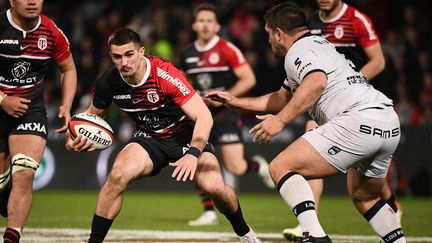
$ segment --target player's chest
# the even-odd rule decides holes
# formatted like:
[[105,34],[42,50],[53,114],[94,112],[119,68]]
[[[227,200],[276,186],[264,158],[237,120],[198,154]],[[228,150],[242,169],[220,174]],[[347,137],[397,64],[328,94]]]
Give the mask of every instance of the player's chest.
[[149,110],[154,109],[161,106],[166,102],[167,98],[166,96],[159,86],[155,85],[146,85],[142,87],[135,87],[124,85],[119,86],[113,86],[112,98],[113,102],[121,108],[130,109],[144,109]]
[[38,59],[43,59],[50,58],[54,49],[54,43],[55,39],[50,32],[42,30],[38,30],[31,32],[23,32],[16,29],[12,27],[7,27],[0,31],[0,52],[3,56],[7,56],[11,58],[23,56]]

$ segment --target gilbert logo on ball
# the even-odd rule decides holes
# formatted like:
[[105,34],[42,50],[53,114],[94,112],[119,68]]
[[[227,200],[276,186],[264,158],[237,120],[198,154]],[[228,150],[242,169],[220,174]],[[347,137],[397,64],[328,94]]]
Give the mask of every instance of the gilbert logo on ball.
[[80,134],[84,136],[92,142],[94,146],[97,150],[102,150],[107,148],[112,145],[115,140],[113,130],[110,126],[105,120],[98,116],[93,114],[85,113],[80,113],[75,115],[74,115],[68,125],[68,128],[72,138],[76,138]]

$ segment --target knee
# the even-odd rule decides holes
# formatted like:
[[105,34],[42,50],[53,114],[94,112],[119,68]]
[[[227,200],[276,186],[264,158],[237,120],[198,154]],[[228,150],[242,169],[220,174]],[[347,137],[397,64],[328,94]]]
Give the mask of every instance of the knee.
[[113,168],[110,173],[108,177],[106,182],[106,186],[110,187],[112,189],[123,190],[128,185],[130,180],[127,177],[123,171],[119,169]]
[[231,164],[225,163],[225,166],[226,170],[235,176],[240,176],[244,174],[245,174],[246,170],[247,170],[247,166],[244,166],[243,168],[237,164]]
[[16,180],[16,184],[29,185],[31,186],[37,169],[39,168],[39,164],[37,161],[30,157],[26,155],[19,153],[14,156],[13,156],[11,160],[12,170],[12,177],[15,178],[19,178]]

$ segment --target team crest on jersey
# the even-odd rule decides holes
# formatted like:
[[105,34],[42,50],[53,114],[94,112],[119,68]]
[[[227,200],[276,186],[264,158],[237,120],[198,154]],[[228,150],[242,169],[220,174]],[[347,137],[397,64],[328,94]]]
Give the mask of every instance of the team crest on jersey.
[[210,54],[208,59],[210,64],[214,64],[213,65],[218,63],[220,59],[220,57],[218,53],[214,52]]
[[341,39],[342,38],[344,34],[344,30],[342,25],[338,25],[338,27],[337,25],[334,32],[334,36],[338,39]]
[[38,44],[37,42],[38,47],[40,50],[44,50],[46,49],[48,45],[47,41],[47,37],[45,36],[41,36],[40,38],[39,36]]
[[159,97],[157,92],[155,91],[148,91],[147,94],[147,99],[152,103],[157,103],[155,102],[159,101]]
[[30,65],[30,63],[23,61],[21,62],[16,62],[13,67],[12,69],[12,73],[14,77],[14,78],[19,79],[25,76],[27,73],[29,69]]

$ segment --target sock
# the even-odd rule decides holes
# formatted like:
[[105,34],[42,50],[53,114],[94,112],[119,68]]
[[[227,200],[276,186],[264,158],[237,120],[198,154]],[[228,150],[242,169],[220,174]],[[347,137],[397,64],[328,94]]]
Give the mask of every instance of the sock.
[[316,213],[314,199],[312,191],[306,180],[302,176],[294,172],[290,172],[282,178],[279,182],[277,187],[282,197],[289,206],[293,211],[297,218],[301,226],[303,232],[308,232],[310,236],[319,237],[323,237],[327,235],[322,228],[320,224]]
[[389,205],[383,200],[379,200],[376,204],[369,209],[364,215],[364,217],[369,223],[375,232],[383,239],[385,243],[395,243],[406,242],[403,231],[397,219],[396,215]]
[[200,196],[201,200],[202,203],[205,211],[214,211],[214,205],[213,201],[210,196],[210,195],[203,191],[202,189],[198,188],[197,190],[197,194]]
[[238,205],[238,209],[235,213],[231,214],[225,214],[225,217],[228,219],[232,226],[235,232],[238,236],[243,236],[247,234],[250,230],[249,226],[248,226],[243,217],[242,212],[240,205],[239,203]]
[[19,243],[20,237],[20,229],[6,228],[3,238],[4,242],[7,243]]
[[7,186],[9,184],[10,178],[10,168],[9,168],[2,174],[0,174],[0,192],[4,190]]
[[396,200],[394,194],[392,193],[390,197],[391,198],[386,199],[385,202],[392,208],[395,213],[398,211],[396,204]]
[[246,173],[253,172],[258,172],[260,166],[258,162],[252,158],[248,156],[245,156],[244,159],[246,160],[247,164],[247,168]]
[[92,227],[90,237],[88,242],[91,243],[102,243],[106,236],[112,224],[113,220],[112,220],[98,216],[99,215],[94,214],[93,220],[92,223]]

